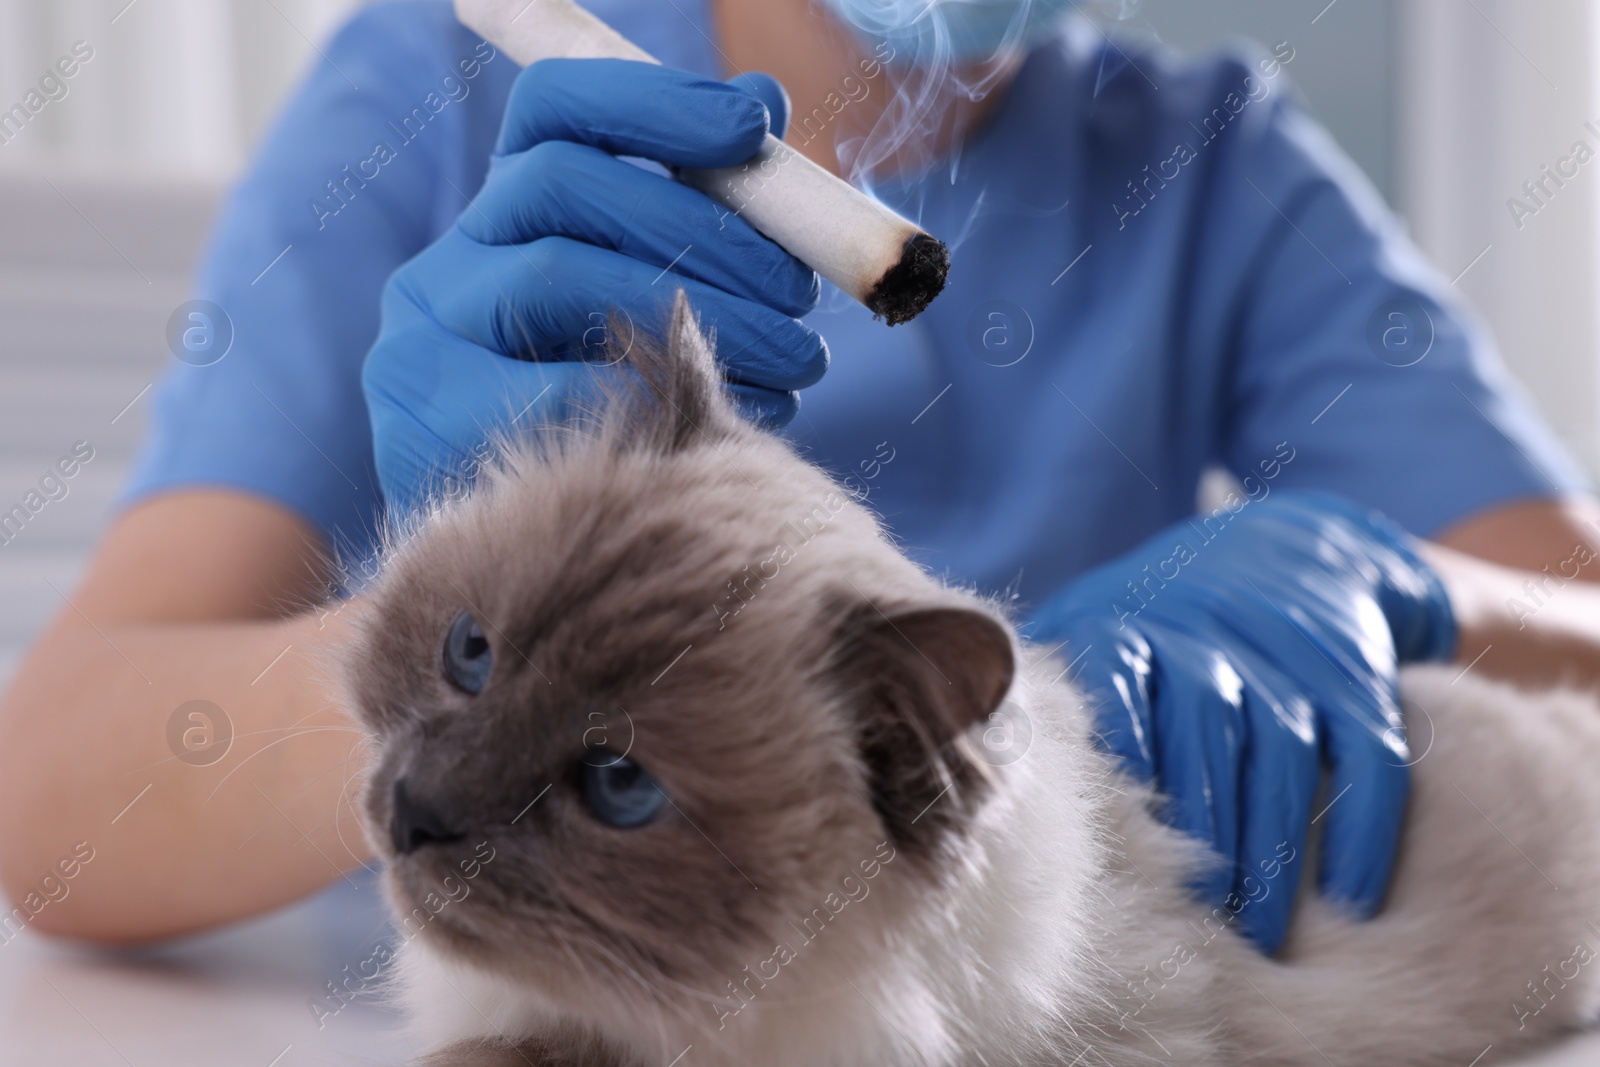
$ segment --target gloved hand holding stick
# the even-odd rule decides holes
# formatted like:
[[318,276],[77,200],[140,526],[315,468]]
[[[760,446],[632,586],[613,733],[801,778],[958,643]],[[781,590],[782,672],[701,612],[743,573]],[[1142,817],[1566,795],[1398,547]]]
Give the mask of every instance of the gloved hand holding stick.
[[[942,242],[769,135],[757,155],[740,166],[706,170],[680,170],[679,177],[742,217],[751,226],[895,326],[919,315],[945,286],[950,254]],[[655,63],[655,59],[570,0],[455,0],[458,19],[525,66],[546,58],[615,58]]]

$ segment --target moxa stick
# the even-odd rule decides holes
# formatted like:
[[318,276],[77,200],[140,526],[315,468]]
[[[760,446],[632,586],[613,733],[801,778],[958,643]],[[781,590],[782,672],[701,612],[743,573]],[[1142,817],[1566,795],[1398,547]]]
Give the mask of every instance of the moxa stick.
[[[744,218],[750,225],[894,326],[918,316],[944,288],[949,268],[949,251],[941,241],[769,135],[759,153],[741,166],[708,170],[681,170],[678,176]],[[454,0],[460,21],[525,66],[544,58],[617,58],[656,63],[656,59],[570,0]]]

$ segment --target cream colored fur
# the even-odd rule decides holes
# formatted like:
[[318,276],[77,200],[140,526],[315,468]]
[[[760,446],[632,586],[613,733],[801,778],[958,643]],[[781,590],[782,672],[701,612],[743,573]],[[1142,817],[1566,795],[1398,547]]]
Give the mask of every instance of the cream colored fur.
[[[843,951],[791,978],[793,985],[729,1023],[732,1034],[664,1019],[627,1019],[626,1038],[649,1063],[691,1047],[683,1063],[780,1067],[1007,1064],[1467,1065],[1491,1045],[1501,1056],[1591,1021],[1600,1005],[1600,767],[1600,708],[1588,694],[1531,694],[1440,668],[1412,668],[1404,677],[1408,708],[1427,708],[1433,740],[1418,760],[1403,853],[1386,908],[1371,922],[1350,922],[1310,893],[1303,895],[1283,958],[1267,960],[1247,945],[1174,887],[1198,857],[1196,848],[1149,816],[1149,795],[1092,753],[1081,708],[1055,660],[1034,660],[1012,693],[1035,724],[1035,742],[1023,760],[1005,769],[956,887],[946,897],[894,902],[911,913],[850,916],[857,926],[825,932],[851,938],[867,923],[892,923],[902,939],[894,956],[852,959]],[[432,956],[419,940],[405,953],[406,1003],[429,1046],[534,1031],[548,1016],[499,980]]]
[[[1238,937],[1236,917],[1197,905],[1180,886],[1208,854],[1154,817],[1156,798],[1099,755],[1089,734],[1089,717],[1058,659],[1017,643],[1018,670],[1008,698],[1033,733],[1023,758],[998,768],[931,879],[896,852],[812,938],[796,924],[821,898],[788,899],[789,886],[765,886],[793,918],[766,932],[793,956],[773,970],[763,944],[744,953],[760,978],[650,991],[584,986],[582,960],[521,961],[566,977],[543,992],[417,937],[403,946],[398,994],[433,1064],[652,1067],[974,1067],[981,1065],[1397,1065],[1467,1067],[1492,1044],[1496,1060],[1592,1019],[1600,997],[1600,705],[1587,693],[1526,693],[1448,668],[1409,668],[1402,681],[1417,760],[1402,852],[1386,907],[1370,922],[1348,921],[1305,885],[1282,957],[1268,960]],[[994,605],[918,572],[882,536],[869,512],[854,502],[808,546],[770,597],[752,602],[750,626],[780,626],[811,587],[849,580],[899,604],[958,604],[999,619]],[[674,498],[686,513],[759,513],[814,499],[824,479],[772,439],[734,427],[716,445],[670,461],[703,464],[707,487]],[[553,460],[538,452],[513,457],[491,492],[460,508],[554,507],[550,464],[575,463],[592,480],[597,464],[574,448]],[[841,877],[871,861],[882,832],[865,815],[851,833],[815,845]],[[842,732],[813,733],[839,767],[859,764]],[[1297,892],[1282,873],[1263,871],[1257,892]],[[726,468],[759,475],[747,490]],[[670,865],[634,876],[673,879]],[[687,945],[711,931],[674,931]],[[574,1026],[584,1037],[541,1040]]]

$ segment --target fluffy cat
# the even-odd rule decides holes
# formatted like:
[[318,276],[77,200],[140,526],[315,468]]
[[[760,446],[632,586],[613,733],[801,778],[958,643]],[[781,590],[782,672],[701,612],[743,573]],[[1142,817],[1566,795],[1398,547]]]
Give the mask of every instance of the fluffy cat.
[[[1574,693],[1530,695],[1441,668],[1409,669],[1403,682],[1418,757],[1404,848],[1385,909],[1372,922],[1350,922],[1306,889],[1282,956],[1265,959],[1237,935],[1239,898],[1211,911],[1179,888],[1209,853],[1155,818],[1157,799],[1095,750],[1087,713],[1056,658],[1023,642],[995,603],[937,581],[903,558],[865,506],[778,440],[744,424],[724,397],[706,344],[680,296],[664,350],[641,344],[628,360],[635,373],[587,424],[509,444],[469,497],[440,506],[410,537],[396,537],[357,640],[341,656],[346,697],[375,741],[364,810],[404,935],[395,986],[433,1065],[573,1067],[966,1067],[970,1065],[1383,1064],[1468,1066],[1490,1046],[1501,1056],[1589,1020],[1599,1005],[1600,707]],[[1250,897],[1298,890],[1267,862]]]

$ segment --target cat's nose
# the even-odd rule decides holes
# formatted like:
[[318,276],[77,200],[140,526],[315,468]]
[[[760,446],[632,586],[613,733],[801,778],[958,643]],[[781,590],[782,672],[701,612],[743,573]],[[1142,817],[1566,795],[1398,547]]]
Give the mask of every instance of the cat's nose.
[[393,787],[392,844],[398,854],[409,854],[428,844],[453,842],[461,839],[466,835],[454,829],[436,805],[426,797],[414,795],[403,777],[396,780]]

